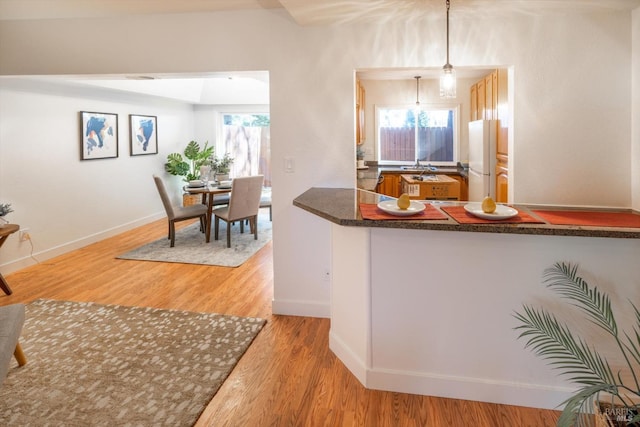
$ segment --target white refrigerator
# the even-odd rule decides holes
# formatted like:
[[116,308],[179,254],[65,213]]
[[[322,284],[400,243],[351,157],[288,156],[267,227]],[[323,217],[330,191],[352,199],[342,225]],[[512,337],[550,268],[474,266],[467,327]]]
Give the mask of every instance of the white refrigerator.
[[497,121],[491,120],[478,120],[469,122],[469,159],[468,181],[469,201],[479,202],[489,195],[495,200],[496,174],[495,176],[496,151]]

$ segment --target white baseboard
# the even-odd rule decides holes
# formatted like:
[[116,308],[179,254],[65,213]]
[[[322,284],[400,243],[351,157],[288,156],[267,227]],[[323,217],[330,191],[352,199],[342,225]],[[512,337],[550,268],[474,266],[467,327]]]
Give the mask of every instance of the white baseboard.
[[8,274],[30,266],[61,255],[97,242],[135,228],[166,217],[165,213],[157,213],[125,224],[71,241],[39,252],[33,253],[33,257],[29,256],[23,257],[7,263],[0,267],[2,274]]
[[355,377],[367,388],[371,389],[431,396],[512,405],[557,410],[562,402],[569,398],[573,390],[565,388],[482,379],[442,375],[430,373],[403,371],[395,371],[370,368],[337,337],[330,332],[329,337],[330,348]]
[[483,379],[448,376],[430,373],[422,373],[378,370],[374,369],[368,371],[366,387],[373,389],[458,399],[555,410],[559,409],[559,405],[569,397],[573,390],[532,384],[513,383]]
[[286,315],[310,317],[325,318],[330,318],[330,308],[328,304],[304,301],[279,300],[273,299],[272,302],[272,313],[278,315]]
[[361,360],[339,337],[330,331],[329,336],[329,345],[330,349],[355,377],[366,387],[368,372],[365,361]]

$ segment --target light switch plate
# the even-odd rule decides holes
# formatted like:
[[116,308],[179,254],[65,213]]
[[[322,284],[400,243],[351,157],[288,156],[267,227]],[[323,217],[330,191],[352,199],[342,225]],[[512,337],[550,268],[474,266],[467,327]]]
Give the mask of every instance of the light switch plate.
[[295,169],[295,165],[294,158],[292,157],[285,157],[284,160],[284,171],[287,173],[293,173]]

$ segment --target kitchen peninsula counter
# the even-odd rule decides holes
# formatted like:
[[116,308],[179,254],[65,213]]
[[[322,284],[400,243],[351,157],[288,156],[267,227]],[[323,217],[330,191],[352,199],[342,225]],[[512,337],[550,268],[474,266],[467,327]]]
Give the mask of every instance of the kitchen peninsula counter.
[[[546,224],[459,224],[449,216],[441,220],[386,219],[382,220],[364,220],[360,213],[360,203],[376,204],[386,196],[358,189],[311,188],[293,200],[299,215],[313,215],[321,219],[315,234],[329,234],[328,239],[308,242],[316,247],[319,255],[327,253],[327,266],[321,272],[329,284],[331,328],[329,334],[329,347],[366,388],[469,400],[552,409],[568,398],[576,388],[525,347],[518,334],[513,313],[525,304],[561,304],[543,284],[543,271],[558,262],[576,263],[602,289],[623,299],[637,299],[640,292],[640,228],[557,226]],[[441,213],[450,206],[463,206],[464,202],[432,202]],[[521,211],[534,215],[529,206],[515,206]]]
[[[413,220],[409,219],[387,220],[373,220],[363,219],[359,207],[360,203],[376,204],[382,200],[391,199],[386,196],[365,190],[357,189],[325,188],[311,188],[292,201],[294,205],[336,224],[345,226],[429,230],[521,234],[544,235],[620,238],[633,238],[640,239],[640,228],[602,227],[568,225],[536,224],[512,224],[506,223],[484,224],[460,224],[449,216],[444,220]],[[571,208],[523,205],[513,205],[519,211],[524,212],[536,217],[531,209],[558,209],[571,210]],[[468,202],[440,201],[428,201],[439,210],[445,206],[463,206]]]

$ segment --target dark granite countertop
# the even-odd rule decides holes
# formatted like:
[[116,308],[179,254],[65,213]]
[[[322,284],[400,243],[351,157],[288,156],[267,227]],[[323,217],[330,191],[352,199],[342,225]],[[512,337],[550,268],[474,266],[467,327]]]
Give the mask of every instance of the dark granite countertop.
[[[358,189],[334,188],[311,188],[293,200],[293,205],[334,223],[345,226],[430,230],[521,234],[621,238],[633,238],[640,239],[640,228],[569,226],[562,225],[540,224],[509,224],[505,223],[485,224],[460,224],[448,216],[446,220],[411,220],[407,219],[391,220],[368,220],[362,218],[359,208],[359,203],[370,203],[375,204],[390,197],[372,192]],[[462,206],[468,202],[434,201],[430,203],[438,209],[445,206]],[[525,212],[535,217],[531,210],[538,207],[532,206],[513,205],[518,211]],[[539,209],[549,209],[549,206],[540,206]]]

